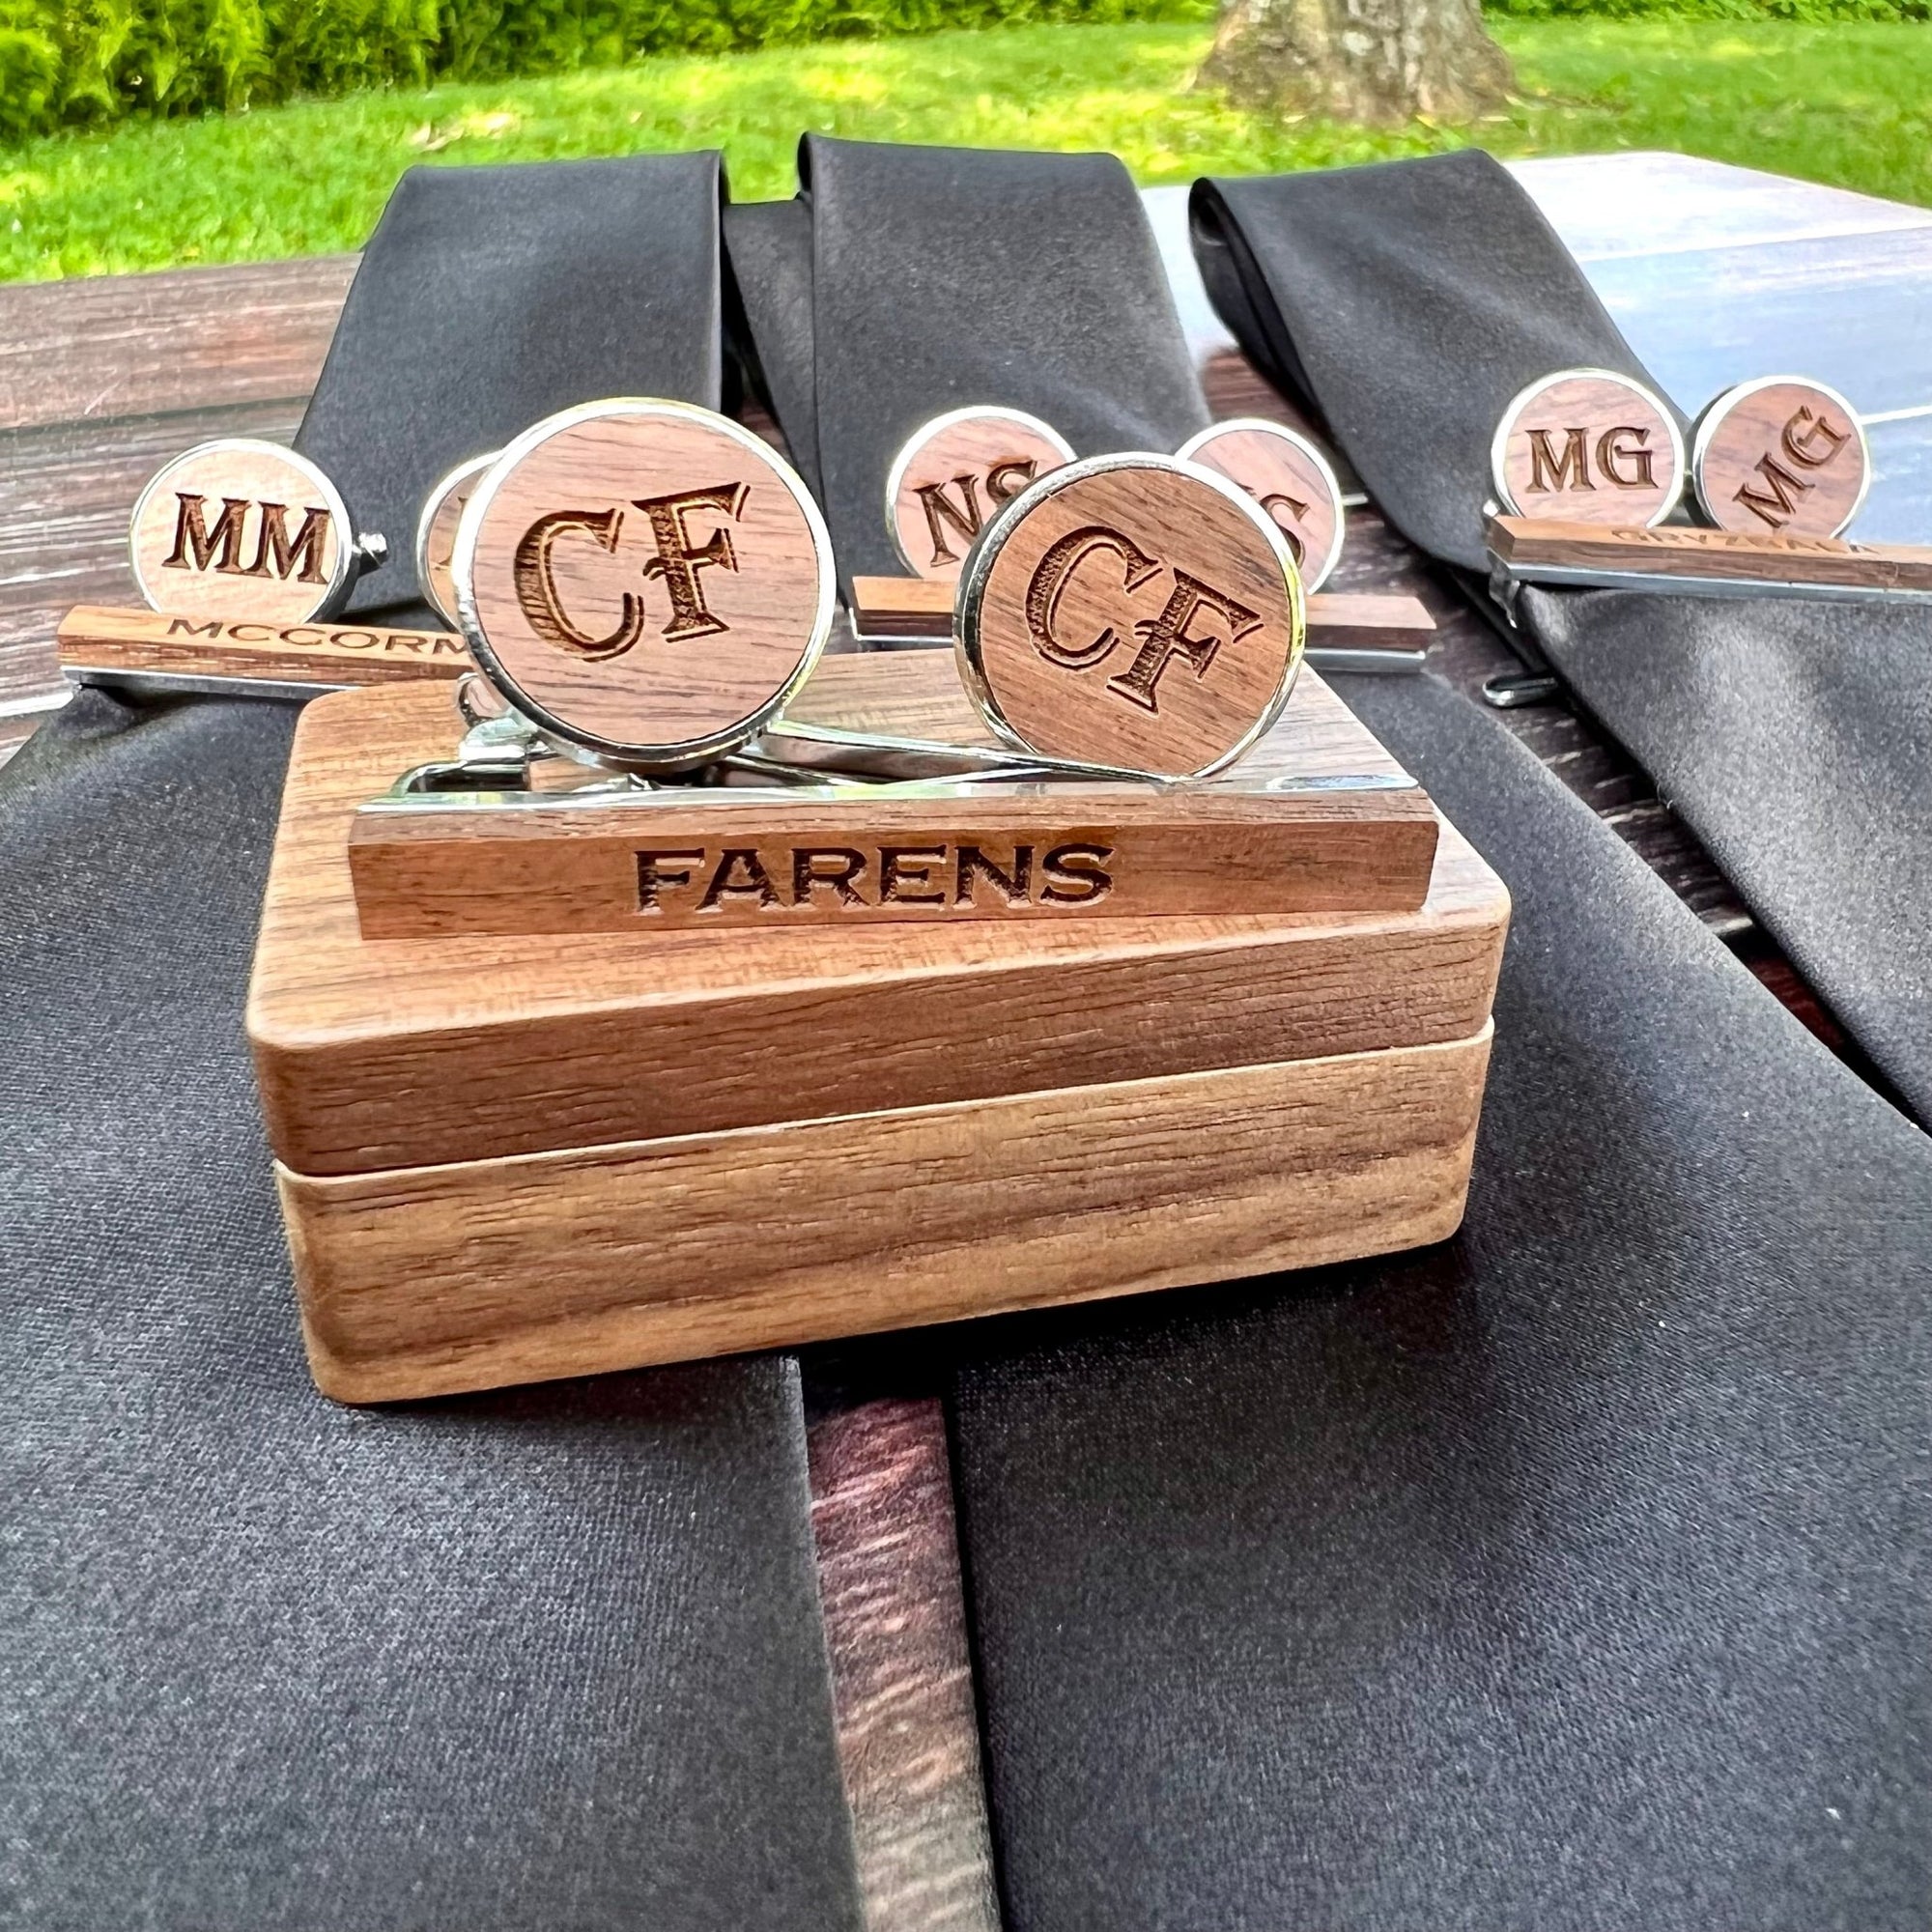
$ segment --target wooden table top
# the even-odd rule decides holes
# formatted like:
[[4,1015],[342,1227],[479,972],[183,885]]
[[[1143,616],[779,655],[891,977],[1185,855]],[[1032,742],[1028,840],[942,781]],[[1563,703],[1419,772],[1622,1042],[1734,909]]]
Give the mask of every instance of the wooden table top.
[[[55,620],[74,604],[134,601],[126,556],[127,516],[142,483],[170,454],[217,433],[289,438],[321,365],[355,260],[339,258],[0,288],[0,759],[65,700],[52,648]],[[1798,369],[1841,387],[1872,420],[1877,477],[1857,532],[1875,541],[1926,541],[1932,526],[1932,213],[1676,156],[1636,154],[1519,163],[1515,171],[1565,239],[1647,365],[1687,412],[1733,380]],[[813,1508],[844,1774],[872,1932],[974,1932],[998,1926],[937,1366],[917,1340],[813,1352],[806,1362]],[[1624,754],[1564,704],[1497,714],[1828,1039],[1833,1030],[1702,852]],[[1334,589],[1415,592],[1441,623],[1431,666],[1469,692],[1516,661],[1370,510],[1356,514]],[[1160,189],[1146,198],[1216,414],[1296,416],[1238,356],[1207,302],[1185,243],[1185,189]]]

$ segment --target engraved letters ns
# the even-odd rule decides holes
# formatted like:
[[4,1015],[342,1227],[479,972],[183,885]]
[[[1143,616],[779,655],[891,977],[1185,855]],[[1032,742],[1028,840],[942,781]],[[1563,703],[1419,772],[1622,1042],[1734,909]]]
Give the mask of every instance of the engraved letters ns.
[[[968,469],[944,482],[920,485],[915,492],[921,503],[932,548],[932,566],[957,562],[959,554],[950,545],[947,526],[961,540],[961,549],[968,548],[982,528],[983,515],[979,497],[979,477]],[[989,503],[997,508],[1034,482],[1038,464],[1033,457],[1012,457],[996,462],[985,469],[984,477]],[[948,495],[949,489],[957,493],[957,501]]]
[[607,554],[616,554],[628,508],[643,512],[654,554],[640,566],[643,581],[663,580],[671,608],[661,634],[673,643],[728,631],[729,626],[707,606],[703,572],[712,568],[736,572],[740,566],[726,524],[741,519],[751,485],[739,480],[597,510],[559,510],[542,516],[526,530],[515,551],[512,573],[520,608],[535,634],[569,654],[595,662],[615,657],[632,649],[641,639],[647,620],[644,597],[628,589],[622,595],[615,626],[601,635],[582,627],[572,614],[559,576],[558,544],[588,542]]
[[[1264,623],[1264,616],[1205,582],[1142,551],[1127,535],[1107,526],[1091,525],[1066,533],[1048,548],[1034,571],[1025,597],[1026,621],[1034,647],[1042,660],[1074,672],[1098,665],[1111,656],[1122,639],[1111,624],[1085,641],[1065,639],[1060,630],[1060,604],[1075,576],[1093,560],[1110,554],[1115,558],[1123,591],[1131,597],[1165,572],[1173,584],[1158,614],[1140,617],[1131,626],[1141,644],[1127,668],[1106,679],[1106,689],[1124,702],[1157,713],[1157,686],[1174,659],[1185,659],[1197,678],[1205,676],[1224,643],[1234,644]],[[1220,619],[1227,636],[1197,634],[1192,627],[1204,612]]]

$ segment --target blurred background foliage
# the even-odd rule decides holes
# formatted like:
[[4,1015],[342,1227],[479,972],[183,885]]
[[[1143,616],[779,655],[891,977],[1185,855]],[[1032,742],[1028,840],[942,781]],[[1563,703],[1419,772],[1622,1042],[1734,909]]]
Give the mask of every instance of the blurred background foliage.
[[[175,116],[434,81],[486,81],[611,66],[659,53],[709,54],[806,42],[1043,23],[1194,22],[1213,17],[1213,0],[0,0],[0,141],[18,141],[64,128],[100,126],[133,115]],[[1496,16],[1912,21],[1932,19],[1932,0],[1491,0],[1487,12]]]

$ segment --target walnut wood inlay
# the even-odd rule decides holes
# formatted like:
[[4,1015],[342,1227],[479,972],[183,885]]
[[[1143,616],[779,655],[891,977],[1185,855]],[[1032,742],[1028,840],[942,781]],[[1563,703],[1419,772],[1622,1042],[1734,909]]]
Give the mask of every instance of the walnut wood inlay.
[[1756,535],[1836,537],[1850,525],[1862,502],[1870,481],[1870,454],[1857,414],[1837,391],[1802,379],[1776,379],[1741,385],[1718,397],[1699,419],[1693,440],[1692,479],[1699,507],[1708,522],[1722,530]]
[[1515,515],[1611,526],[1648,525],[1662,521],[1679,502],[1686,482],[1682,437],[1666,406],[1642,384],[1605,370],[1563,371],[1528,387],[1514,400],[1498,425],[1492,449],[1492,480],[1503,510]]
[[415,561],[419,586],[426,601],[451,627],[460,627],[453,573],[454,547],[461,517],[477,483],[497,461],[494,453],[473,458],[451,470],[433,488],[420,512],[415,538]]
[[1197,469],[1154,456],[1122,456],[1070,466],[1036,486],[989,526],[962,588],[959,622],[960,655],[968,686],[999,727],[1041,753],[1176,776],[1209,772],[1240,755],[1272,722],[1293,678],[1303,647],[1304,603],[1286,542],[1270,520],[1237,489]]
[[645,763],[694,763],[751,735],[810,669],[832,622],[834,589],[823,525],[798,478],[765,443],[727,419],[682,404],[612,401],[563,412],[516,439],[475,489],[460,526],[453,568],[464,627],[477,657],[521,711],[577,742]]
[[1325,583],[1339,559],[1344,540],[1345,513],[1340,484],[1324,454],[1307,438],[1290,427],[1261,418],[1244,418],[1215,424],[1181,445],[1177,455],[1213,469],[1248,493],[1282,529],[1308,593]]
[[225,618],[251,618],[270,624],[300,623],[336,605],[347,582],[352,537],[341,497],[318,468],[293,450],[236,437],[203,443],[169,462],[153,477],[134,507],[129,538],[132,568],[144,598],[157,611]]
[[1744,581],[1932,593],[1932,546],[1859,546],[1838,539],[1757,534],[1680,526],[1607,528],[1588,525],[1496,517],[1489,526],[1488,546],[1499,561],[1529,574],[1537,567],[1646,574],[1661,578]]

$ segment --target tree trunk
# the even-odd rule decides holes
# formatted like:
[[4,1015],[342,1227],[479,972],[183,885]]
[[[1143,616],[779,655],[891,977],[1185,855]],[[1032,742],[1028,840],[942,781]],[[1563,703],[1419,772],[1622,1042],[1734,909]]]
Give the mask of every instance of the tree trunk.
[[1463,122],[1503,105],[1515,82],[1508,59],[1484,29],[1479,0],[1226,0],[1213,47],[1196,83],[1223,89],[1239,105],[1368,124],[1401,123],[1418,115]]

